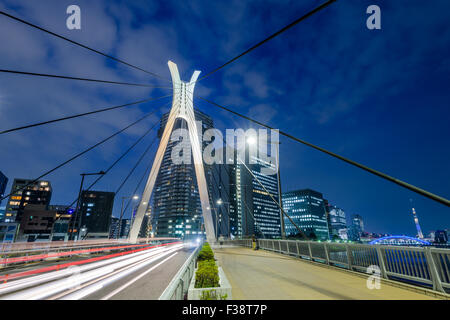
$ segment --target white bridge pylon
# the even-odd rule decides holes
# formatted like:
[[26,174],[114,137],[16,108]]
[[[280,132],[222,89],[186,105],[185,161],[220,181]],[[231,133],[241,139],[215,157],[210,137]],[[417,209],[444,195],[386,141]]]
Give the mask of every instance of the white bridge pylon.
[[171,61],[167,61],[171,73],[173,88],[173,99],[172,106],[150,173],[130,232],[130,242],[137,242],[138,236],[145,213],[149,204],[153,189],[170,136],[174,125],[177,118],[183,118],[187,123],[192,151],[196,176],[200,198],[207,240],[211,243],[214,242],[214,228],[212,219],[204,168],[202,157],[202,149],[200,145],[198,134],[198,129],[195,120],[193,105],[193,95],[194,87],[200,73],[200,71],[195,71],[192,76],[190,82],[185,82],[181,81],[177,65]]

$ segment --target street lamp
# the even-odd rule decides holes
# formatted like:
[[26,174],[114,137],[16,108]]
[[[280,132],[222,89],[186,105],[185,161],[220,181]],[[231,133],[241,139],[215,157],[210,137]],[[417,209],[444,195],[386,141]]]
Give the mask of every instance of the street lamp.
[[247,139],[247,143],[250,145],[255,145],[256,143],[257,142],[255,137],[253,136],[249,136]]
[[121,208],[121,214],[120,214],[118,227],[117,238],[118,239],[120,238],[121,228],[121,223],[123,215],[123,211],[124,201],[125,199],[129,199],[138,200],[139,198],[138,194],[133,196],[126,196],[122,197]]
[[83,186],[84,182],[85,176],[96,175],[103,175],[107,173],[103,171],[99,171],[101,172],[91,173],[84,173],[80,174],[82,177],[78,196],[77,201],[75,216],[75,219],[73,220],[71,232],[71,239],[75,241],[74,227],[77,231],[77,235],[76,239],[78,239],[79,231],[81,223],[81,216],[80,214],[80,219],[78,219],[78,215],[80,208],[80,200]]

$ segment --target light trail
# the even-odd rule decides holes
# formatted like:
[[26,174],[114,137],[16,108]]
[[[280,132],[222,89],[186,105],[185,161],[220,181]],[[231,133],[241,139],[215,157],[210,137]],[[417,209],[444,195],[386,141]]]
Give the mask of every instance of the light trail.
[[[51,266],[13,274],[8,274],[0,277],[0,281],[6,282],[17,278],[33,275],[40,273],[48,272],[67,268],[71,266],[75,266],[89,263],[104,260],[139,252],[162,246],[165,246],[177,243],[179,242],[173,242],[175,243],[170,243],[151,246],[139,249],[121,252],[104,256],[98,257],[77,261]],[[0,294],[3,287],[3,284],[0,288]]]
[[138,276],[128,282],[120,287],[101,299],[102,300],[108,300],[108,299],[122,291],[149,273],[164,263],[169,260],[177,254],[177,252],[176,252],[170,256],[157,264]]
[[[1,285],[0,286],[0,295],[2,295],[22,289],[29,287],[38,285],[43,283],[62,278],[73,275],[75,270],[74,269],[66,268],[66,269],[32,277],[14,281]],[[79,267],[79,271],[83,272],[97,268],[103,266],[116,262],[122,261],[136,256],[142,253],[140,251],[126,255],[125,255],[89,264]]]
[[172,254],[182,248],[184,244],[175,244],[170,246],[160,246],[149,250],[137,252],[133,254],[91,264],[76,269],[75,273],[71,270],[66,270],[15,281],[5,286],[0,286],[0,294],[3,295],[2,300],[33,300],[50,298],[57,299],[64,296],[64,299],[79,299],[112,283],[168,255]]
[[92,253],[111,250],[131,248],[132,247],[141,247],[149,245],[147,244],[138,244],[134,245],[127,245],[111,247],[96,248],[79,250],[70,251],[64,252],[48,253],[36,255],[11,258],[7,258],[0,260],[0,264],[8,264],[20,262],[25,262],[44,259],[49,258],[60,257],[79,254],[88,253]]
[[[119,280],[154,262],[159,259],[172,253],[173,254],[159,263],[148,270],[144,273],[137,277],[136,282],[142,276],[147,274],[154,269],[174,256],[177,252],[173,253],[181,248],[175,248],[163,253],[161,253],[155,257],[146,260],[114,275],[105,279],[102,279],[99,283],[89,286],[78,291],[63,298],[62,300],[78,300],[95,292],[109,285],[114,282]],[[107,296],[108,298],[118,293],[130,285],[135,282],[135,281],[131,281],[117,289]],[[104,298],[101,299],[104,300]]]

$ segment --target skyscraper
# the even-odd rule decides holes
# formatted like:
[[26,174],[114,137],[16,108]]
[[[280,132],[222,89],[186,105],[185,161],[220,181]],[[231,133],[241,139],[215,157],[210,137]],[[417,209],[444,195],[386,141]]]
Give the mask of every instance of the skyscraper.
[[[52,188],[49,181],[39,181],[33,182],[33,180],[21,179],[14,179],[14,181],[11,190],[11,195],[7,204],[4,222],[15,222],[20,223],[24,209],[27,204],[33,204],[44,205],[46,210],[48,209],[52,193]],[[22,188],[27,185],[28,187]]]
[[[0,170],[0,198],[2,198],[5,192],[8,181],[8,179]],[[0,199],[0,206],[2,201]],[[1,217],[0,220],[1,222]]]
[[225,226],[230,225],[230,232],[233,237],[250,237],[254,235],[260,238],[281,238],[280,208],[274,201],[278,202],[279,200],[277,171],[275,169],[275,165],[264,160],[255,155],[250,155],[246,152],[246,160],[238,158],[238,151],[234,149],[234,159],[229,159],[232,164],[227,164],[220,166],[225,170],[227,175],[224,181],[228,180],[228,187],[224,188],[225,199],[222,195],[223,201],[228,201],[227,205],[222,205],[222,210],[227,209],[226,213],[229,212],[229,216],[222,216]]
[[[184,143],[187,148],[190,148],[190,142],[188,137],[181,142],[177,141],[169,141],[161,165],[155,184],[153,195],[153,215],[151,219],[155,236],[160,237],[172,237],[187,238],[196,237],[200,234],[204,234],[202,227],[203,220],[201,204],[192,156],[192,151],[190,164],[183,163],[179,164],[175,164],[172,160],[171,155],[174,147]],[[213,120],[207,115],[194,108],[195,119],[202,122],[202,133],[208,129],[213,128]],[[208,186],[209,196],[211,193],[211,166],[204,164],[206,181]],[[162,116],[158,133],[159,138],[161,139],[169,114],[167,113]],[[187,128],[187,124],[184,119],[178,118],[175,122],[173,130]]]
[[[328,240],[329,238],[329,233],[324,202],[322,193],[309,189],[303,189],[294,191],[286,192],[282,194],[283,208],[286,213],[305,234],[309,239]],[[285,216],[285,228],[286,236],[295,236],[299,233],[296,227]]]
[[[281,232],[280,209],[278,205],[279,200],[277,172],[275,169],[275,165],[256,157],[252,157],[256,164],[249,164],[249,167],[253,174],[252,179],[253,216],[255,221],[254,228],[255,235],[259,237],[270,238],[277,238],[281,237]],[[272,168],[275,173],[274,175],[264,174],[263,168]]]

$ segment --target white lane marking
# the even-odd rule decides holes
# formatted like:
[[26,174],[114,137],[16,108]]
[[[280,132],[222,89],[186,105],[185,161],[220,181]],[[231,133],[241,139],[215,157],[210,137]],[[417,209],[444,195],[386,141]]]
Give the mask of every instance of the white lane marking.
[[67,291],[61,293],[48,299],[49,300],[56,300],[68,295],[72,293],[85,288],[86,287],[91,286],[96,283],[128,269],[138,265],[146,262],[151,259],[154,259],[152,257],[136,262],[128,266],[123,267],[111,273],[109,273],[84,284],[79,287],[70,289]]
[[179,252],[175,252],[175,253],[160,262],[146,271],[128,282],[120,287],[101,299],[102,300],[108,300],[108,299],[122,291],[129,286],[135,282],[140,279],[153,270],[173,257]]
[[[131,268],[120,273],[109,277],[97,283],[97,285],[94,285],[97,290],[107,286],[112,283],[127,276],[148,265],[180,249],[181,248],[177,246],[173,248],[164,252],[159,253],[158,255],[151,259],[146,262]],[[71,294],[64,296],[61,300],[76,300],[80,299],[93,292],[91,286],[89,286]]]

